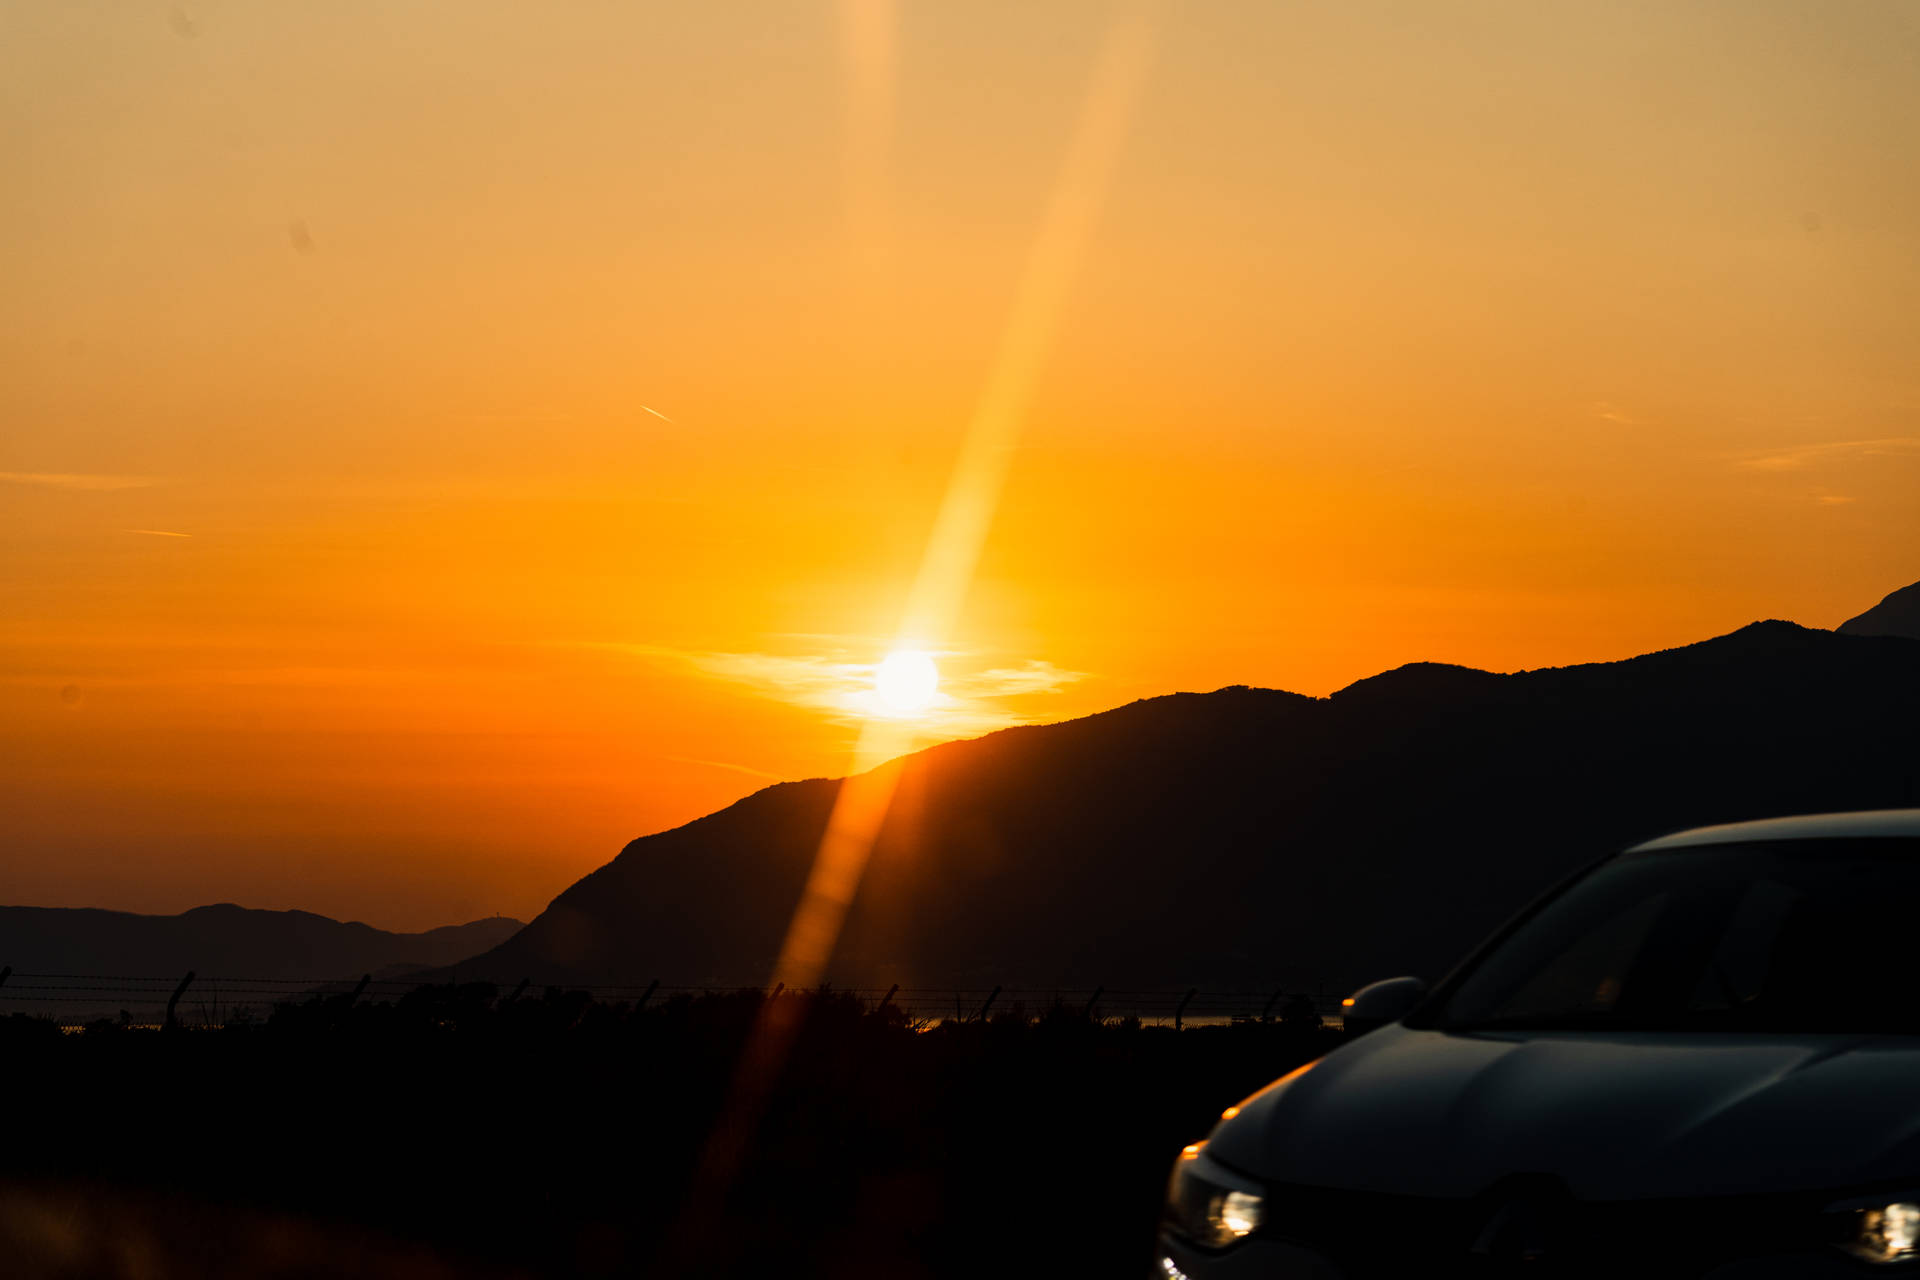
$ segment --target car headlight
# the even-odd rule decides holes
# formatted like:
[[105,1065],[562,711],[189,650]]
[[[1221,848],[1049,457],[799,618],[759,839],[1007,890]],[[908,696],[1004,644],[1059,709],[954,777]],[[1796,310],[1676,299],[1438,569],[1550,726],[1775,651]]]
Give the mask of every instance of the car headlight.
[[1856,1201],[1834,1207],[1833,1212],[1843,1221],[1839,1244],[1850,1253],[1868,1262],[1882,1264],[1908,1261],[1920,1256],[1920,1202],[1890,1199],[1878,1202]]
[[1174,1166],[1168,1185],[1165,1219],[1172,1228],[1200,1247],[1214,1249],[1227,1247],[1258,1230],[1266,1215],[1266,1198],[1261,1186],[1228,1170],[1205,1156],[1202,1143],[1185,1148]]

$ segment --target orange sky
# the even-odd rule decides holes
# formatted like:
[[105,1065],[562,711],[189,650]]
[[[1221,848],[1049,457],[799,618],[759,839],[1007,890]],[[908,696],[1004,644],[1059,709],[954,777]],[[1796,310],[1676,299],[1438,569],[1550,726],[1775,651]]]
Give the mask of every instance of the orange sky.
[[251,4],[12,5],[0,18],[0,666],[0,902],[169,911],[221,899],[419,928],[498,911],[525,916],[632,837],[705,813],[772,779],[843,772],[861,723],[845,696],[896,637],[965,440],[984,438],[990,518],[936,649],[952,699],[925,726],[935,736],[1082,714],[1150,694],[1249,682],[1317,694],[1411,659],[1508,669],[1623,657],[1775,616],[1828,627],[1920,576],[1920,76],[1920,16],[1906,3],[1288,3],[536,6],[478,3]]

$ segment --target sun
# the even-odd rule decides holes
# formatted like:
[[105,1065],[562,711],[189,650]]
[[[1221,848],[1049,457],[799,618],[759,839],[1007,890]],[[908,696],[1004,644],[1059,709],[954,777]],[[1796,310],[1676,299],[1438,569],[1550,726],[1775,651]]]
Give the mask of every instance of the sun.
[[894,714],[913,714],[924,710],[933,703],[938,691],[939,672],[931,656],[920,650],[897,650],[887,655],[877,666],[874,681],[875,691],[882,706]]

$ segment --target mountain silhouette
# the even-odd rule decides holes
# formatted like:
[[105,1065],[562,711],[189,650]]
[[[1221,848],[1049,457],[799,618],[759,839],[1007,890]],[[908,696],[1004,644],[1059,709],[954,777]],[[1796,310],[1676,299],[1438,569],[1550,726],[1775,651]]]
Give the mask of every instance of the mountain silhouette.
[[[947,743],[880,766],[898,773],[898,792],[826,977],[838,985],[1131,987],[1193,985],[1219,990],[1342,988],[1407,971],[1437,977],[1498,922],[1561,877],[1628,842],[1687,826],[1789,813],[1920,805],[1920,640],[1837,634],[1769,620],[1705,642],[1616,662],[1501,674],[1420,662],[1362,680],[1324,699],[1244,687],[1154,698],[1078,720]],[[840,784],[822,779],[774,785],[684,827],[639,839],[564,892],[525,929],[460,970],[505,981],[757,984],[769,973]]]
[[175,977],[193,969],[202,974],[294,980],[342,979],[382,971],[452,965],[499,943],[521,927],[520,921],[497,917],[412,934],[387,932],[358,922],[342,922],[308,912],[259,910],[217,903],[166,917],[96,909],[0,907],[0,961],[23,973],[61,973]]
[[1892,592],[1873,608],[1841,624],[1837,632],[1846,635],[1896,636],[1920,639],[1920,582]]

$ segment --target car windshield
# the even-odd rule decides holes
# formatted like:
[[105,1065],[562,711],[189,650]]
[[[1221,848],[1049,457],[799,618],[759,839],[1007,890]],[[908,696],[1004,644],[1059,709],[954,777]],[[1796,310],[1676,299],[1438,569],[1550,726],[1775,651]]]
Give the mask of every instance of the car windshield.
[[1418,1023],[1448,1029],[1744,1030],[1920,1034],[1920,984],[1912,980],[1920,954],[1920,839],[1855,839],[1713,846],[1629,855],[1599,868],[1530,918],[1460,979]]

